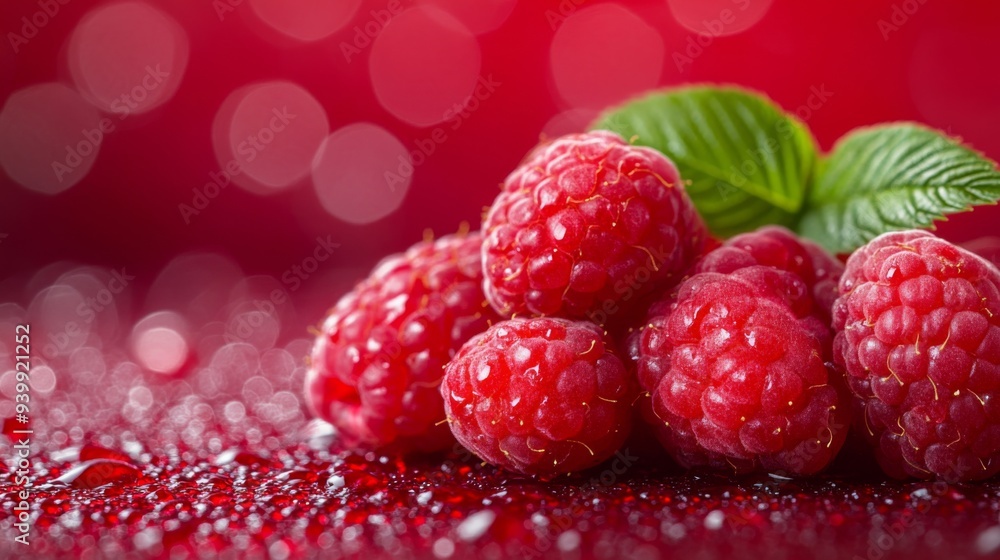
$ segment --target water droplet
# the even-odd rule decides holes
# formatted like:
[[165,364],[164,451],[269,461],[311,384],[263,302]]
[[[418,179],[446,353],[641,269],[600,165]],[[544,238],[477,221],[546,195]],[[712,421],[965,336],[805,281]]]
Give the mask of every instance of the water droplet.
[[78,489],[92,489],[111,483],[131,485],[141,478],[141,472],[137,467],[125,462],[109,459],[93,459],[82,463],[70,469],[56,480]]

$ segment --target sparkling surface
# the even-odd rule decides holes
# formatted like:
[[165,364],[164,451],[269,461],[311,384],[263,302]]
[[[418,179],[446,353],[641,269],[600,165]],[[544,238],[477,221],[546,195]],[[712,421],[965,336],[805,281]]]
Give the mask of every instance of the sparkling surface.
[[[1000,550],[1000,481],[966,484],[889,482],[855,448],[845,449],[829,474],[806,482],[766,476],[736,478],[675,468],[641,428],[613,458],[591,469],[544,483],[485,465],[459,446],[439,454],[402,457],[344,451],[330,425],[309,418],[301,398],[311,340],[292,305],[273,295],[283,286],[277,279],[246,275],[226,257],[192,252],[169,262],[148,289],[141,289],[128,271],[54,263],[28,278],[22,303],[0,303],[0,324],[10,332],[20,322],[32,324],[31,419],[26,425],[17,421],[13,397],[17,392],[13,342],[0,341],[0,457],[0,532],[0,558],[25,554],[13,539],[24,481],[19,481],[15,430],[31,429],[28,500],[31,558],[501,558],[814,558],[921,559],[995,556]],[[149,350],[170,351],[171,345],[140,340],[149,332],[184,339],[186,349],[173,348],[168,360]],[[63,305],[89,306],[84,315],[62,313]]]
[[[228,342],[188,373],[169,377],[142,369],[113,347],[81,347],[50,362],[59,383],[46,395],[38,394],[32,440],[30,504],[32,557],[223,558],[264,557],[279,558],[367,556],[381,558],[538,557],[557,554],[569,558],[935,558],[993,554],[1000,549],[1000,482],[964,485],[887,482],[871,469],[871,478],[858,478],[857,471],[871,468],[844,456],[831,475],[803,482],[771,477],[737,478],[674,469],[639,435],[612,459],[588,471],[543,483],[484,465],[458,446],[447,453],[404,458],[340,451],[331,426],[306,418],[299,396],[308,339],[294,339],[277,348],[259,349],[246,342]],[[16,465],[9,459],[0,469],[0,532],[15,535]],[[19,424],[4,409],[0,454],[13,458]],[[0,557],[24,551],[11,539],[0,540]],[[15,317],[24,310],[5,309]],[[40,366],[37,381],[46,381]]]
[[[185,557],[205,555],[295,557],[338,557],[360,553],[396,557],[529,556],[560,552],[576,558],[738,557],[819,558],[866,557],[885,548],[890,557],[935,558],[994,552],[999,548],[997,485],[957,486],[929,483],[861,483],[832,478],[799,483],[764,477],[734,480],[707,474],[678,474],[658,468],[656,459],[641,454],[612,462],[585,473],[545,484],[514,476],[477,462],[460,452],[408,459],[328,451],[329,435],[322,427],[298,421],[293,431],[251,420],[242,436],[223,418],[211,420],[213,408],[194,397],[160,417],[167,427],[157,434],[142,434],[138,425],[117,425],[117,436],[76,430],[63,445],[49,443],[35,464],[32,549],[38,558],[77,555],[89,549],[100,556]],[[174,440],[181,420],[202,426],[200,446]],[[10,535],[15,495],[5,493],[0,526]],[[9,539],[0,544],[9,553],[13,545]]]

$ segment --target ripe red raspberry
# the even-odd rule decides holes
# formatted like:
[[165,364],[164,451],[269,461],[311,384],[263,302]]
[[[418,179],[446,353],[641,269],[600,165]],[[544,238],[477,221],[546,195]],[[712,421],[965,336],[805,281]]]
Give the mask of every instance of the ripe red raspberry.
[[441,389],[451,429],[460,443],[486,461],[516,472],[547,477],[581,470],[600,463],[618,450],[628,434],[635,391],[634,384],[600,328],[591,323],[554,318],[504,320],[470,340],[446,367]]
[[443,367],[463,343],[499,318],[487,305],[482,292],[481,235],[474,233],[464,236],[446,236],[434,242],[420,242],[402,254],[386,258],[364,281],[340,300],[327,317],[313,349],[311,366],[306,381],[306,401],[315,415],[334,424],[344,444],[354,447],[392,447],[402,451],[442,449],[454,441],[443,422],[445,415],[439,388]]
[[506,317],[518,313],[590,318],[600,324],[623,309],[634,306],[640,296],[670,284],[682,276],[700,252],[709,234],[684,190],[679,174],[670,160],[655,150],[630,145],[612,132],[600,131],[570,135],[536,148],[507,179],[484,220],[484,247],[485,292],[492,305]]
[[727,274],[739,269],[755,265],[764,265],[796,274],[809,290],[803,295],[809,298],[795,297],[793,305],[811,307],[811,311],[799,311],[815,315],[826,324],[830,322],[832,306],[838,294],[837,285],[844,268],[843,264],[813,242],[798,237],[788,230],[779,226],[764,226],[756,231],[742,234],[733,237],[698,261],[693,272],[715,272]]
[[962,481],[983,479],[1000,471],[1000,271],[988,261],[923,231],[907,231],[883,234],[851,255],[839,287],[842,294],[834,306],[834,358],[849,372],[849,383],[861,406],[857,424],[873,442],[877,458],[888,475],[900,478],[912,477]]
[[629,352],[642,387],[651,393],[651,406],[646,407],[647,420],[656,427],[658,437],[677,462],[686,467],[705,466],[742,472],[760,469],[792,475],[812,474],[824,468],[835,456],[846,435],[848,410],[841,406],[835,371],[824,362],[824,340],[829,344],[829,329],[806,306],[796,305],[808,288],[798,275],[769,266],[752,265],[724,274],[709,272],[697,273],[682,283],[673,299],[656,305],[647,324],[629,338]]

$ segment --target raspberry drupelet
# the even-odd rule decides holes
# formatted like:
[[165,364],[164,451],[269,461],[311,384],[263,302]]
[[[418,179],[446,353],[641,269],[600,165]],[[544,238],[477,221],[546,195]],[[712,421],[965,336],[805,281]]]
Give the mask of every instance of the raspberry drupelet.
[[470,340],[447,366],[441,388],[451,429],[460,443],[486,461],[515,472],[548,478],[564,473],[575,472],[598,464],[616,452],[629,433],[636,388],[602,329],[592,323],[556,318],[520,318],[500,322]]
[[761,470],[789,475],[805,475],[819,472],[836,456],[846,436],[848,410],[842,404],[835,371],[823,360],[830,342],[829,330],[800,300],[807,287],[797,275],[768,266],[753,265],[725,274],[704,271],[682,282],[675,296],[653,308],[647,324],[629,337],[629,353],[641,385],[652,397],[645,411],[661,442],[678,463],[686,467],[702,466],[739,472]]
[[1000,471],[1000,272],[993,264],[926,231],[911,231],[884,233],[851,255],[840,283],[841,295],[834,306],[835,358],[847,371],[850,386],[859,403],[859,430],[871,439],[879,463],[888,475],[898,478],[935,478],[951,482],[985,479]]
[[455,442],[443,422],[445,415],[439,388],[444,365],[467,339],[485,330],[491,321],[500,320],[483,298],[480,253],[482,238],[477,232],[418,243],[403,254],[388,257],[331,310],[314,345],[305,391],[307,403],[315,415],[334,424],[344,445],[365,448],[390,448],[401,451],[442,449]]
[[727,240],[719,247],[709,252],[696,263],[693,273],[707,272],[730,273],[741,268],[756,265],[764,265],[795,274],[803,281],[809,291],[794,299],[800,301],[807,297],[808,301],[802,302],[813,308],[810,313],[829,325],[832,307],[837,295],[837,285],[844,268],[843,264],[815,243],[798,237],[786,228],[779,226],[764,226],[755,231],[737,235]]
[[599,131],[566,136],[536,148],[507,179],[484,220],[483,259],[486,297],[502,315],[551,315],[589,319],[604,325],[610,317],[635,306],[642,296],[678,281],[701,252],[709,233],[686,193],[676,167],[666,156],[649,148],[633,146],[611,131]]

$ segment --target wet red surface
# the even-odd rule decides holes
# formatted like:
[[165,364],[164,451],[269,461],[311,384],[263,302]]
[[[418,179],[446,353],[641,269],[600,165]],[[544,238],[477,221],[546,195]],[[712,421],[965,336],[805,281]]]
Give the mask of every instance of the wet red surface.
[[324,426],[299,420],[294,426],[252,426],[254,442],[234,440],[224,423],[205,426],[201,435],[206,445],[195,447],[161,435],[172,433],[170,418],[162,419],[163,433],[137,434],[129,423],[111,426],[101,436],[79,434],[64,445],[40,444],[33,451],[29,547],[16,543],[15,508],[20,501],[12,486],[16,472],[3,473],[0,552],[43,558],[328,557],[461,558],[465,557],[666,558],[960,558],[1000,552],[1000,484],[901,483],[834,475],[804,482],[765,477],[735,479],[707,473],[679,473],[654,454],[626,451],[591,471],[544,484],[482,465],[459,448],[442,455],[403,458],[331,452],[332,436]]

